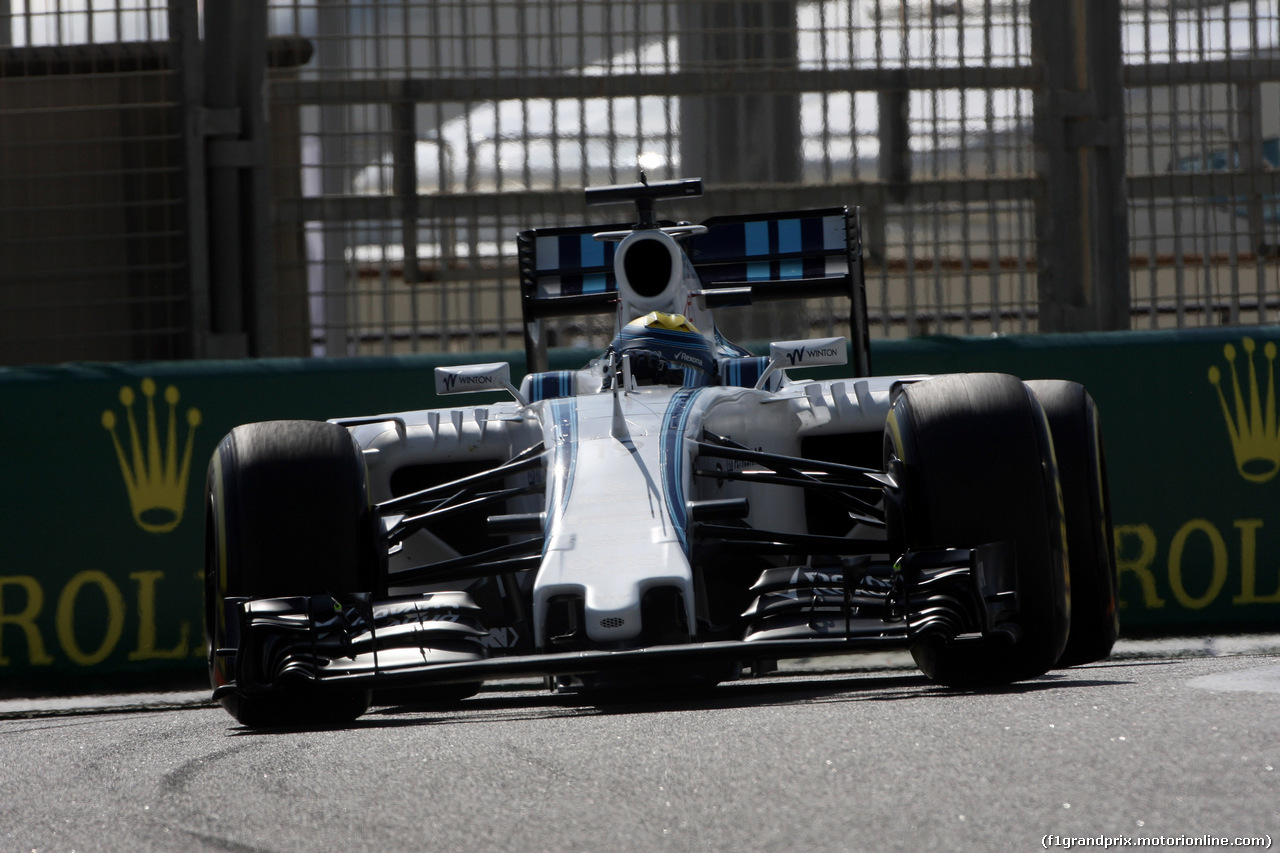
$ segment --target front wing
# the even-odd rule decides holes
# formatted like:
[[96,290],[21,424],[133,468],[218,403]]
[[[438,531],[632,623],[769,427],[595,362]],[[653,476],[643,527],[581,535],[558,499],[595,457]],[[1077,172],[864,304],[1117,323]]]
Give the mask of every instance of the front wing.
[[974,548],[909,552],[893,566],[882,592],[851,584],[796,592],[791,608],[800,614],[787,629],[749,634],[749,638],[627,648],[575,649],[571,651],[488,649],[481,609],[463,592],[433,593],[379,600],[367,594],[299,596],[263,599],[227,599],[228,624],[236,627],[227,647],[214,652],[234,659],[235,682],[216,687],[214,699],[235,692],[250,694],[268,692],[304,682],[380,688],[483,681],[534,675],[549,676],[686,671],[723,664],[758,665],[776,660],[907,648],[929,635],[958,642],[1015,642],[1018,635],[1011,621],[1017,610],[1013,544],[1001,541]]

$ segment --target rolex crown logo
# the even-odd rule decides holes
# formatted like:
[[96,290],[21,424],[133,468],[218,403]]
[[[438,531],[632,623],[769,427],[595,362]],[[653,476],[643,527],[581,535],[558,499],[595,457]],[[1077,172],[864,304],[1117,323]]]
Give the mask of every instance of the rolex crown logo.
[[177,527],[184,513],[195,428],[202,422],[199,410],[193,407],[186,411],[187,433],[180,460],[178,449],[178,389],[171,385],[165,389],[164,400],[168,407],[167,427],[163,444],[157,424],[155,397],[157,388],[154,379],[146,378],[140,383],[146,410],[145,437],[141,434],[134,410],[135,391],[127,386],[120,389],[119,399],[125,411],[129,449],[128,456],[117,432],[117,414],[109,409],[102,413],[102,424],[111,436],[130,501],[133,518],[143,530],[154,533],[166,533]]
[[1231,406],[1221,386],[1222,373],[1216,365],[1209,368],[1209,381],[1215,386],[1230,436],[1239,474],[1250,482],[1261,483],[1271,480],[1280,470],[1280,432],[1277,427],[1274,365],[1277,353],[1277,343],[1267,342],[1264,347],[1267,369],[1265,400],[1260,385],[1254,354],[1257,345],[1252,338],[1245,337],[1242,342],[1248,361],[1248,392],[1242,389],[1236,362],[1237,350],[1230,342],[1223,347],[1231,375]]

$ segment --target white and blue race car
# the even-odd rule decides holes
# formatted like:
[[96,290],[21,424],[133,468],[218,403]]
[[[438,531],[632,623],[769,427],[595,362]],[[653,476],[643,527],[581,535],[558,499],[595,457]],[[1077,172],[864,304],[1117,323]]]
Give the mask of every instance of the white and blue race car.
[[[473,695],[486,680],[539,675],[555,690],[704,685],[772,671],[782,659],[908,648],[924,674],[939,684],[968,688],[1003,684],[1108,656],[1117,635],[1116,575],[1104,457],[1097,409],[1083,386],[1062,380],[1025,382],[1009,375],[871,376],[858,214],[846,208],[718,217],[697,225],[664,223],[654,216],[655,201],[702,193],[699,180],[642,183],[586,190],[588,203],[635,203],[637,223],[613,229],[578,227],[530,230],[518,236],[529,374],[515,388],[506,362],[435,369],[438,394],[504,391],[504,402],[315,422],[277,421],[238,426],[222,440],[209,466],[206,511],[206,625],[213,696],[244,726],[343,722],[363,714],[380,692],[391,701],[447,702]],[[715,312],[720,305],[834,295],[849,298],[853,338],[781,341],[755,356],[717,331]],[[586,313],[612,313],[617,333],[607,351],[578,371],[546,371],[545,319]],[[848,363],[847,379],[792,379],[790,369]]]

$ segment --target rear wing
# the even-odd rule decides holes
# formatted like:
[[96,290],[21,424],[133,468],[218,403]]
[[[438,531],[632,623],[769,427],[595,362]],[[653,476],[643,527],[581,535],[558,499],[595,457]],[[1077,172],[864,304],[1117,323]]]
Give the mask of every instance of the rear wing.
[[[732,291],[746,301],[757,302],[844,296],[850,300],[851,365],[856,376],[870,375],[870,357],[859,209],[837,208],[714,217],[702,223],[706,230],[681,240],[708,297],[719,291]],[[527,370],[534,372],[548,369],[543,319],[614,312],[618,301],[618,286],[613,264],[615,242],[594,240],[594,233],[631,230],[632,225],[566,227],[528,230],[518,235],[521,300],[525,332]]]

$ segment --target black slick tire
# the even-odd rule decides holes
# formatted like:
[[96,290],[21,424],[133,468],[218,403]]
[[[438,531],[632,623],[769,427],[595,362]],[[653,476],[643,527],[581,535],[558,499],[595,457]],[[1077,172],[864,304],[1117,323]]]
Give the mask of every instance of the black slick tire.
[[[225,600],[231,597],[272,597],[373,591],[378,575],[379,559],[363,460],[346,427],[315,421],[274,421],[238,426],[221,441],[210,463],[206,493],[205,574],[205,610],[210,680],[216,688],[234,679],[233,656],[214,654],[217,649],[231,650],[235,632]],[[261,693],[234,692],[220,699],[226,711],[247,727],[266,727],[350,722],[368,709],[369,691],[307,684]]]
[[907,385],[894,402],[885,430],[885,467],[899,483],[887,496],[890,549],[970,548],[989,543],[1012,541],[1015,545],[1018,606],[1016,642],[990,637],[946,641],[938,636],[921,639],[911,649],[920,671],[936,683],[961,689],[996,685],[1036,677],[1053,668],[1065,646],[1069,621],[1061,502],[1048,425],[1038,401],[1018,378],[1001,374],[955,374]]
[[1100,422],[1095,402],[1080,383],[1061,380],[1036,380],[1025,383],[1033,390],[1044,409],[1051,428],[1066,512],[1067,546],[1071,603],[1071,624],[1067,645],[1057,665],[1062,667],[1086,664],[1108,657],[1119,634],[1118,586],[1109,492]]

